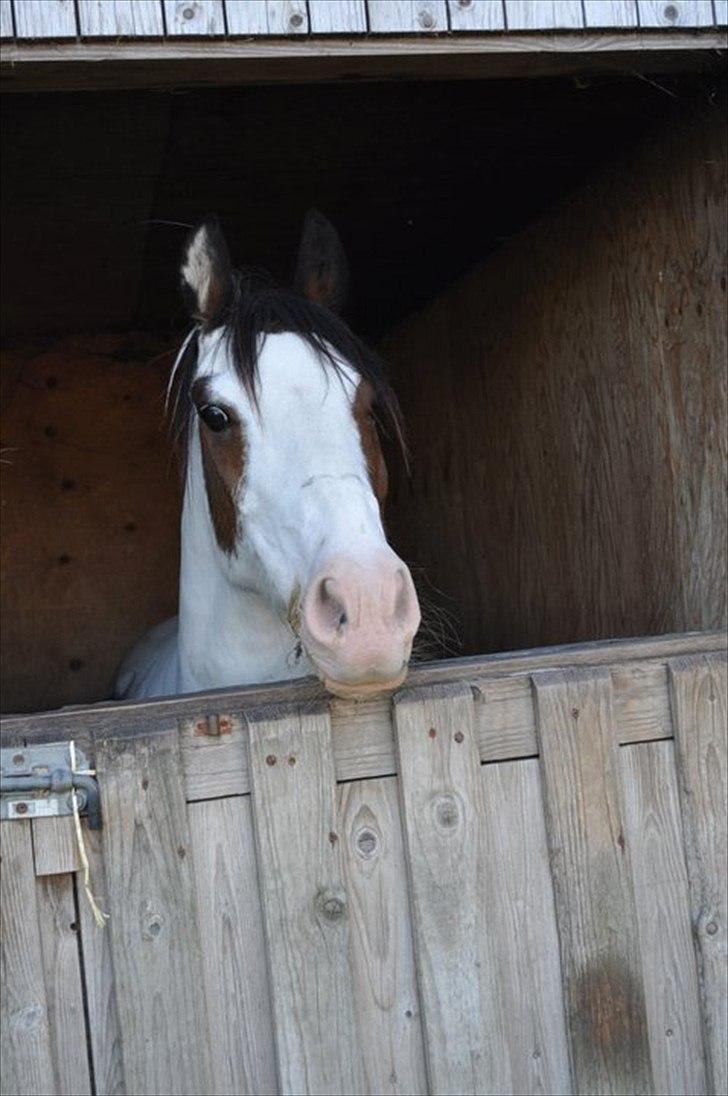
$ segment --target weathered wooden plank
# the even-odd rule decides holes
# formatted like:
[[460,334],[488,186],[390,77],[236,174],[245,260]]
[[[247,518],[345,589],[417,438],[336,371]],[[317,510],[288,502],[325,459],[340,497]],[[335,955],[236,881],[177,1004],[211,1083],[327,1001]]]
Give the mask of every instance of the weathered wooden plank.
[[571,1087],[568,1049],[564,1015],[553,888],[549,866],[538,761],[531,759],[481,766],[485,859],[479,892],[479,903],[484,913],[486,939],[491,951],[505,1039],[503,1049],[510,1065],[510,1093],[570,1093]]
[[201,955],[189,846],[189,838],[179,759],[177,727],[158,734],[120,741],[108,736],[97,741],[96,760],[104,815],[103,846],[111,943],[126,1085],[129,1092],[195,1094],[210,1091],[209,1040]]
[[[182,752],[188,801],[246,793],[250,790],[247,732],[240,714],[210,716],[215,733],[208,733],[208,718],[182,720]],[[470,681],[476,700],[476,731],[481,761],[494,761],[533,756],[538,752],[535,721],[529,675],[524,673]],[[339,781],[385,776],[397,771],[389,695],[363,702],[332,700],[330,706],[336,776]],[[649,662],[610,666],[613,682],[616,729],[621,743],[672,737],[665,662]]]
[[683,851],[679,800],[673,742],[652,742],[620,749],[622,787],[625,806],[626,839],[630,849],[655,1091],[663,1094],[702,1093],[706,1091],[696,965],[691,936],[687,880]]
[[307,34],[309,27],[306,0],[225,0],[225,10],[229,35],[280,35]]
[[720,27],[728,26],[728,0],[714,0],[716,25]]
[[474,32],[486,30],[503,30],[505,26],[504,9],[501,0],[449,0],[448,4],[450,27],[451,31],[465,31]]
[[266,930],[280,1085],[282,1093],[348,1094],[363,1091],[361,1055],[355,1027],[351,979],[348,963],[348,903],[343,884],[340,842],[336,826],[336,798],[330,724],[326,712],[302,713],[250,723],[250,742],[253,801],[259,878]]
[[611,679],[605,670],[546,671],[533,675],[549,843],[556,900],[567,1023],[570,1038],[573,1085],[579,1093],[646,1093],[652,1091],[649,1045],[630,866],[617,779],[617,740],[614,730]]
[[[23,715],[6,715],[0,722],[1,731],[27,737],[29,743],[35,740],[52,741],[70,737],[72,727],[76,738],[84,727],[100,728],[111,727],[115,714],[122,725],[166,717],[173,719],[198,718],[210,712],[232,713],[267,704],[319,702],[328,698],[320,683],[312,678],[213,691],[171,698],[107,702]],[[472,681],[515,673],[568,666],[612,665],[724,650],[728,647],[728,633],[724,630],[709,630],[653,637],[572,644],[415,664],[410,669],[406,687],[461,680]],[[423,48],[437,52],[444,39],[434,38],[425,42]],[[308,49],[306,43],[296,40],[275,46]],[[382,702],[377,698],[350,707],[368,709],[368,705]],[[89,47],[94,64],[102,58],[91,43]],[[381,39],[367,39],[371,46],[387,45]],[[327,48],[336,51],[336,42],[332,41]],[[446,39],[463,43],[470,39]],[[147,43],[154,51],[158,44]]]
[[164,36],[164,23],[161,0],[78,0],[78,14],[80,35],[90,37],[149,37]]
[[258,891],[250,797],[243,796],[193,804],[188,810],[199,919],[202,937],[203,965],[211,1035],[210,1047],[214,1092],[224,1096],[229,1093],[262,1095],[277,1092],[273,1029],[260,898]]
[[33,38],[62,38],[75,37],[77,33],[76,18],[74,0],[14,0],[14,8],[16,35],[18,39]]
[[480,877],[482,869],[482,791],[472,695],[468,688],[443,686],[435,690],[408,691],[396,700],[395,712],[405,844],[410,884],[414,942],[422,1010],[424,1039],[430,1089],[439,1094],[463,1094],[510,1091],[507,1064],[502,1049],[505,1038],[495,1000],[496,991],[480,903]]
[[446,0],[367,0],[370,33],[407,33],[442,32],[448,30]]
[[669,664],[675,725],[675,738],[694,938],[697,955],[707,1058],[709,1092],[722,1093],[728,1088],[728,1052],[725,1034],[728,1023],[727,984],[728,905],[725,870],[728,857],[728,838],[726,830],[726,796],[728,789],[728,767],[726,743],[728,708],[726,662],[720,655],[672,660]]
[[637,5],[637,0],[584,0],[584,8],[585,24],[587,28],[629,28],[638,26]]
[[358,1037],[361,1048],[366,1092],[407,1096],[428,1092],[412,941],[406,873],[396,777],[353,782],[339,786],[338,831],[342,849],[350,915],[350,958]]
[[167,35],[171,37],[184,36],[216,36],[225,34],[225,24],[222,0],[163,0],[166,29]]
[[638,0],[638,7],[640,26],[645,28],[654,27],[709,27],[714,25],[714,15],[711,0],[655,0]]
[[506,24],[509,30],[524,30],[582,28],[584,24],[581,0],[505,0]]
[[56,1092],[84,1096],[92,1091],[88,1065],[87,1038],[85,1023],[73,875],[47,876],[37,880],[37,895],[38,915],[48,1009],[51,1049],[56,1079]]
[[36,876],[42,876],[75,872],[80,866],[74,820],[72,816],[40,818],[32,821],[33,849],[35,872]]
[[315,34],[344,33],[367,33],[367,13],[365,0],[336,0],[332,3],[328,0],[308,0],[308,6],[311,32]]
[[[119,1023],[109,929],[97,926],[82,887],[82,876],[77,881],[79,922],[82,945],[82,957],[88,1019],[90,1048],[93,1064],[95,1088],[99,1096],[123,1096],[125,1089],[123,1070],[121,1033]],[[108,911],[109,907],[102,852],[102,833],[85,829],[84,837],[89,864],[91,890],[103,911]]]
[[123,40],[113,43],[94,40],[38,43],[7,41],[1,56],[5,92],[148,88],[151,81],[157,87],[311,83],[332,82],[350,78],[355,64],[357,73],[369,79],[444,78],[460,81],[490,77],[528,78],[562,75],[634,73],[636,54],[643,74],[673,71],[677,62],[683,71],[699,71],[710,51],[726,49],[726,31],[706,28],[697,36],[689,29],[666,29],[626,34],[611,31],[515,32],[496,34],[479,34],[330,37],[322,50],[318,36],[298,35],[282,38],[228,36],[194,42],[184,38],[157,40]]
[[30,822],[9,821],[0,823],[0,857],[2,861],[2,884],[0,888],[0,911],[2,915],[2,930],[0,934],[0,1090],[4,1096],[17,1096],[21,1093],[43,1096],[56,1092],[50,1040],[49,1023],[38,917]]
[[0,38],[5,39],[12,39],[14,35],[13,15],[12,10],[12,4],[11,0],[0,0]]

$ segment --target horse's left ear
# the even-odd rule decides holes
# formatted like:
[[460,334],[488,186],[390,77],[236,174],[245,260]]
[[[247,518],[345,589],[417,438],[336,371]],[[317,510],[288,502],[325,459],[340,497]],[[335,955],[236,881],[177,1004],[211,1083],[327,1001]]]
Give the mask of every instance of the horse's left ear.
[[311,209],[306,214],[298,256],[293,288],[310,300],[323,305],[336,312],[340,312],[345,306],[349,279],[348,262],[338,233],[326,217],[315,209]]
[[207,326],[215,326],[228,302],[232,286],[231,262],[228,249],[216,218],[208,218],[189,234],[182,256],[181,273],[182,288],[193,316]]

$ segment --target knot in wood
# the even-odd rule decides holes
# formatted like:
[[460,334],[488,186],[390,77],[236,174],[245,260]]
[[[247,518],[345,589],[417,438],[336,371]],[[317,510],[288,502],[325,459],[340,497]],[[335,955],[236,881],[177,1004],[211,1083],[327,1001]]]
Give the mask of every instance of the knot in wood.
[[147,917],[146,921],[142,930],[142,935],[145,939],[152,940],[159,936],[163,926],[163,918],[158,914],[153,914]]
[[299,12],[295,12],[291,14],[289,21],[290,26],[297,28],[301,26],[303,22],[303,17]]
[[425,10],[420,13],[418,17],[418,21],[423,28],[428,29],[432,28],[435,21],[433,15],[429,11]]
[[458,828],[462,815],[461,807],[456,796],[452,794],[441,794],[434,797],[432,807],[436,826],[439,832],[450,835]]
[[347,907],[346,895],[341,888],[328,887],[319,889],[314,903],[318,912],[326,921],[335,922],[342,920],[346,915]]
[[378,839],[377,835],[372,829],[365,827],[359,831],[355,839],[355,845],[357,852],[362,858],[367,859],[371,858],[377,850],[378,844]]

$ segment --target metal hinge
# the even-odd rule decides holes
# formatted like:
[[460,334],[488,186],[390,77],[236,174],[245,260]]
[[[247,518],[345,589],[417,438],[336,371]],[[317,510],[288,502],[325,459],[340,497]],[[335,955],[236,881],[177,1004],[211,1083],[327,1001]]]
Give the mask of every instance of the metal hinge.
[[75,791],[80,812],[86,813],[89,829],[99,829],[101,825],[100,799],[97,781],[90,771],[87,760],[81,750],[75,749],[75,766],[72,771],[70,744],[66,742],[0,750],[0,820],[8,820],[73,815],[73,792]]

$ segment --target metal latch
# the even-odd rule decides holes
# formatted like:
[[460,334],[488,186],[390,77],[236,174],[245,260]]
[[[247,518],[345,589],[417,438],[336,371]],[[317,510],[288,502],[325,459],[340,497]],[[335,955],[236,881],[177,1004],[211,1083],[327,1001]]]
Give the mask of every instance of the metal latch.
[[96,830],[101,828],[100,796],[96,779],[89,772],[88,762],[82,751],[75,749],[75,767],[72,771],[70,744],[66,742],[0,750],[0,820],[21,819],[73,815],[73,791],[75,791],[80,811],[86,814],[89,828]]

